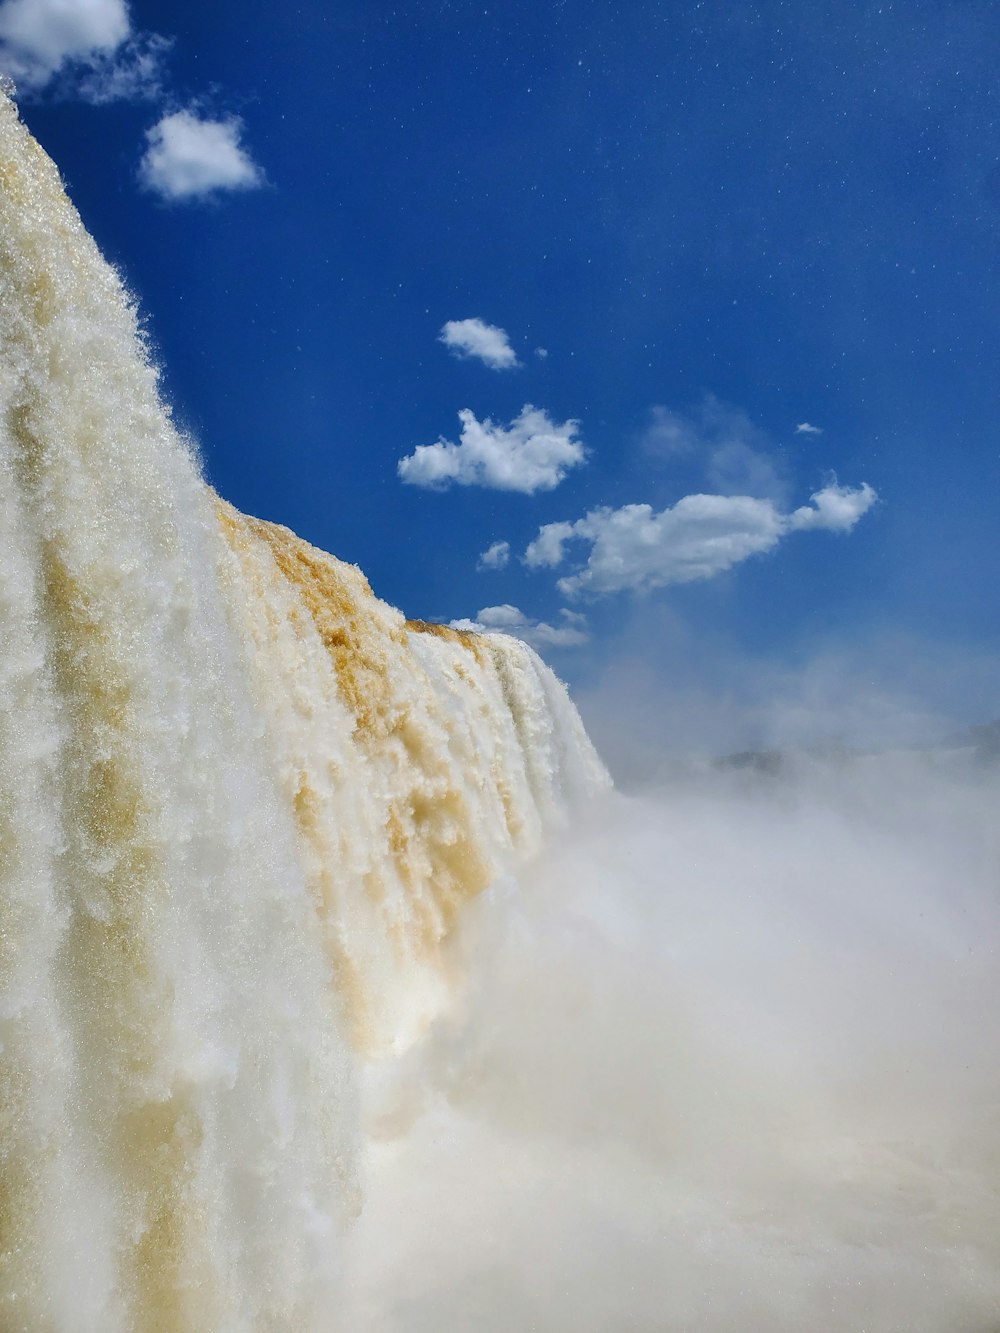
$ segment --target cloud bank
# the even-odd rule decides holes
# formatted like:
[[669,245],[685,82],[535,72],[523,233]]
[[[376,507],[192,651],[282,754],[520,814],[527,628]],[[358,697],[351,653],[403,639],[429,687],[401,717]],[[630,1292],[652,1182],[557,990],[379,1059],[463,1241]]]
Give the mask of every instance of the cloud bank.
[[645,590],[712,578],[751,557],[772,550],[789,532],[816,529],[847,533],[876,500],[876,493],[867,483],[853,490],[832,482],[811,496],[811,504],[784,515],[772,501],[745,496],[691,495],[658,513],[647,504],[631,504],[618,509],[598,508],[577,521],[545,524],[525,552],[524,561],[530,568],[556,568],[567,560],[567,545],[589,541],[591,549],[585,565],[560,579],[557,586],[565,596]]
[[490,368],[498,371],[517,367],[519,363],[505,330],[476,318],[445,322],[438,339],[458,358],[479,360]]
[[586,455],[583,444],[577,437],[579,423],[573,419],[558,424],[543,410],[526,403],[517,417],[506,427],[486,418],[481,422],[469,408],[458,413],[462,428],[458,444],[442,439],[432,445],[418,446],[413,454],[400,460],[396,469],[403,482],[427,489],[444,490],[453,485],[472,486],[530,494],[555,488],[570,469],[583,464]]
[[219,192],[253,189],[263,184],[263,173],[240,143],[242,124],[236,117],[219,120],[201,118],[195,111],[183,110],[165,116],[146,133],[147,148],[140,165],[140,179],[145,186],[166,201],[184,201],[201,199]]

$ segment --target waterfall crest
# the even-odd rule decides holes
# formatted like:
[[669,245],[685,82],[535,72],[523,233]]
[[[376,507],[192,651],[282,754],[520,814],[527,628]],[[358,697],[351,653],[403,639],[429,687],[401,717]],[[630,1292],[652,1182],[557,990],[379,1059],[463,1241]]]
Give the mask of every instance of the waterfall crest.
[[503,636],[481,638],[406,619],[374,597],[361,574],[275,526],[245,517],[213,495],[163,403],[129,295],[85,231],[50,162],[0,94],[0,1111],[0,1327],[33,1330],[329,1329],[336,1304],[338,1233],[357,1204],[355,1070],[358,1054],[398,1050],[414,1039],[444,1001],[449,983],[441,946],[463,901],[532,851],[577,802],[609,783],[562,685],[525,645]]

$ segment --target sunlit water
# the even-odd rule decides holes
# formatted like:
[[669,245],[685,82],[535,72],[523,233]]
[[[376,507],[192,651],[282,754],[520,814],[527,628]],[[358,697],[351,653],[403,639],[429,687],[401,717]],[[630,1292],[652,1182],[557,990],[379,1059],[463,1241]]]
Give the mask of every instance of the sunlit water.
[[373,597],[361,574],[274,526],[242,516],[213,495],[163,409],[129,301],[64,198],[56,173],[3,99],[0,117],[0,1329],[81,1333],[264,1330],[414,1333],[418,1330],[854,1330],[987,1333],[1000,1327],[1000,1085],[997,1074],[997,781],[959,756],[798,767],[776,777],[698,773],[642,799],[615,796],[562,686],[524,645],[408,621]]
[[363,1058],[406,1048],[447,1000],[450,983],[441,947],[464,902],[529,854],[606,776],[562,687],[531,651],[510,638],[480,639],[406,621],[374,598],[361,575],[275,527],[246,519],[214,498],[162,407],[129,300],[66,200],[55,171],[4,98],[0,104],[0,406],[0,1023],[0,1292],[0,1327],[59,1330],[325,1328],[337,1325],[344,1233],[359,1205],[357,1071]]

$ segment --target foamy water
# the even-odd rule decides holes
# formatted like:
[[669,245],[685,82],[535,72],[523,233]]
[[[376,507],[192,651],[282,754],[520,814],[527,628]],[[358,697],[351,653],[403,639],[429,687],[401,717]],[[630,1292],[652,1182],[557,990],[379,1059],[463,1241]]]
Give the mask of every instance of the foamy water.
[[0,98],[0,506],[0,1134],[0,1324],[3,1328],[111,1331],[336,1328],[344,1233],[359,1205],[357,1071],[362,1054],[403,1049],[443,1005],[449,987],[441,948],[462,903],[537,848],[577,801],[608,783],[563,688],[523,644],[500,638],[485,641],[411,624],[374,598],[359,572],[217,501],[164,410],[128,297],[65,199],[56,170]]

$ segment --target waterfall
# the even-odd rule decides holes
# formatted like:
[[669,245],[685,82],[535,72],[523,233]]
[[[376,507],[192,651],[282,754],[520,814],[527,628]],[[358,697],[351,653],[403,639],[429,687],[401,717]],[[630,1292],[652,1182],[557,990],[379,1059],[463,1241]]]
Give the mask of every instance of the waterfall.
[[408,620],[374,597],[361,573],[273,525],[242,516],[212,493],[158,394],[157,377],[122,279],[104,262],[65,195],[57,171],[0,95],[0,1019],[0,1328],[98,1333],[139,1330],[327,1329],[336,1326],[339,1238],[357,1206],[357,1063],[411,1044],[446,1001],[450,980],[445,942],[463,903],[540,846],[574,806],[609,783],[564,688],[526,645],[501,635],[480,637]]

